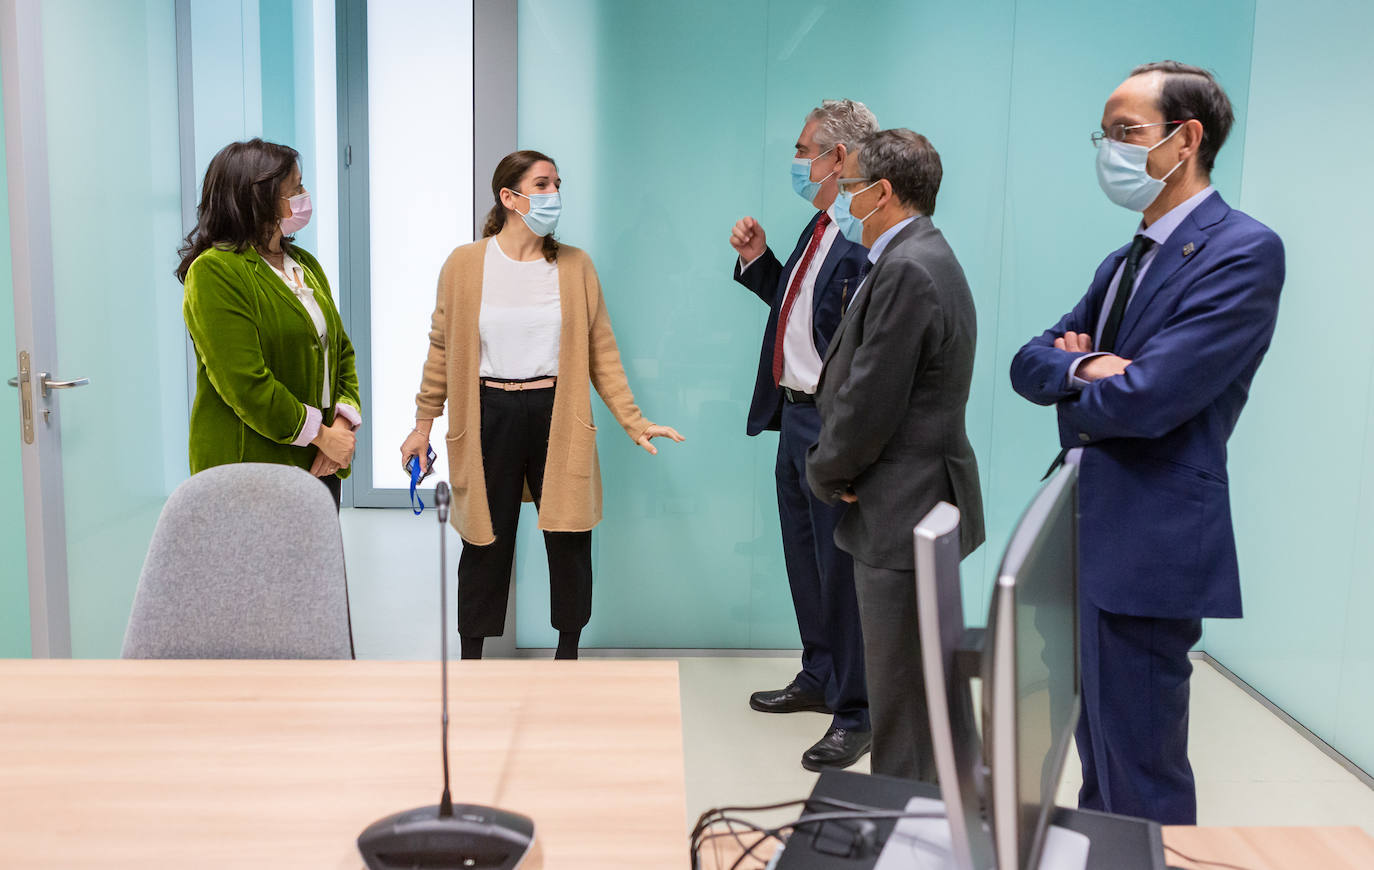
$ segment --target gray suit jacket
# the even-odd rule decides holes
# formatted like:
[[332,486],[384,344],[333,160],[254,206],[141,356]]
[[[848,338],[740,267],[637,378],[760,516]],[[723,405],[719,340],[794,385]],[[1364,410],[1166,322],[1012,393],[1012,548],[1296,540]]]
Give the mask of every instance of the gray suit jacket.
[[816,496],[833,505],[851,486],[859,500],[846,511],[834,535],[837,544],[857,559],[872,566],[900,570],[914,570],[912,529],[938,501],[949,501],[961,510],[961,550],[966,556],[984,541],[984,519],[977,464],[964,424],[975,353],[976,317],[972,296],[961,267],[941,232],[925,217],[920,217],[896,235],[876,262],[846,312],[829,347],[816,394],[823,425],[817,443],[809,450],[807,466],[808,481]]

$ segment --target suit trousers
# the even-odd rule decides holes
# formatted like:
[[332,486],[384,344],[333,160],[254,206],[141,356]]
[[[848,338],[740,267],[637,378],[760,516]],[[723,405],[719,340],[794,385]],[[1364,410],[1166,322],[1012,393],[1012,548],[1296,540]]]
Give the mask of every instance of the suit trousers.
[[1084,778],[1078,801],[1081,808],[1150,819],[1164,825],[1196,825],[1196,798],[1193,774],[1187,755],[1191,663],[1187,654],[1201,636],[1200,619],[1167,619],[1121,615],[1099,609],[1084,596],[1080,598],[1082,711],[1075,735]]
[[[464,543],[458,566],[458,626],[460,635],[471,638],[501,636],[504,628],[514,550],[524,487],[528,487],[537,508],[540,504],[555,390],[551,388],[509,391],[483,386],[481,390],[481,449],[488,503],[496,541],[483,547]],[[560,632],[581,630],[590,619],[592,593],[591,530],[580,532],[544,532],[551,596],[551,624]]]
[[834,543],[834,531],[848,505],[831,506],[814,497],[806,480],[806,453],[819,436],[821,420],[814,404],[783,402],[775,473],[784,557],[802,644],[802,669],[795,681],[805,690],[821,692],[834,716],[831,726],[864,732],[870,728],[864,670],[862,629],[854,586],[853,560]]
[[933,783],[937,781],[920,649],[915,588],[915,571],[873,567],[856,558],[854,562],[855,582],[862,623],[869,705],[873,734],[871,769],[873,773]]

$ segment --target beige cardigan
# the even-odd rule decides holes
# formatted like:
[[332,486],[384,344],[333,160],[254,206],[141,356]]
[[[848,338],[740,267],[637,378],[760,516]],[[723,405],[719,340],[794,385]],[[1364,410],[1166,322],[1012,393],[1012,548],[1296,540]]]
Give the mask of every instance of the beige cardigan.
[[[577,248],[560,244],[557,260],[562,319],[559,360],[538,528],[547,531],[584,531],[592,529],[602,517],[602,495],[589,386],[593,386],[632,440],[637,441],[652,424],[640,413],[629,388],[595,270],[587,253]],[[495,540],[488,504],[481,449],[480,348],[478,325],[482,296],[485,251],[490,238],[455,248],[441,269],[430,334],[430,346],[416,403],[418,420],[440,417],[447,399],[450,429],[446,439],[452,492],[451,522],[466,543],[485,546]]]

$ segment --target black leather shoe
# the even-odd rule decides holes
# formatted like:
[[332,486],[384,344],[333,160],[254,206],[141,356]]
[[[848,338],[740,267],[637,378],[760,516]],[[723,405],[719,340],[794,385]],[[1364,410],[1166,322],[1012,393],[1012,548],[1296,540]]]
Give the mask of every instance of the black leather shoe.
[[802,766],[808,770],[817,771],[828,769],[843,769],[852,765],[872,748],[872,731],[857,731],[840,728],[830,728],[824,737],[802,755]]
[[750,697],[750,707],[756,711],[770,713],[786,713],[807,711],[820,712],[830,712],[826,706],[824,696],[820,693],[803,691],[793,680],[785,688],[778,690],[766,690],[753,693]]

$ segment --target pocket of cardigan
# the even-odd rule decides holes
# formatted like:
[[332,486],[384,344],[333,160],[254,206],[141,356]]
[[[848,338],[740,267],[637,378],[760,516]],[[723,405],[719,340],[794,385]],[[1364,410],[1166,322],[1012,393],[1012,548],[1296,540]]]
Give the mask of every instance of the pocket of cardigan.
[[572,476],[582,478],[591,478],[596,459],[596,450],[595,443],[597,427],[587,423],[574,413],[574,421],[567,452],[567,471]]
[[465,491],[468,487],[466,471],[466,464],[463,458],[463,452],[466,446],[464,439],[467,430],[454,434],[447,434],[445,438],[447,456],[449,468],[449,485],[455,491]]

